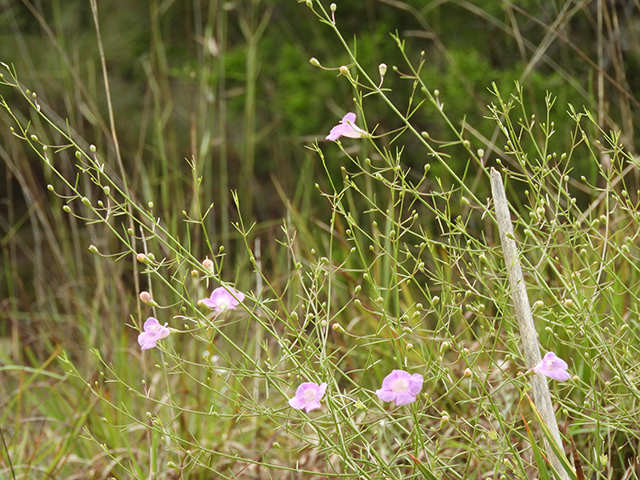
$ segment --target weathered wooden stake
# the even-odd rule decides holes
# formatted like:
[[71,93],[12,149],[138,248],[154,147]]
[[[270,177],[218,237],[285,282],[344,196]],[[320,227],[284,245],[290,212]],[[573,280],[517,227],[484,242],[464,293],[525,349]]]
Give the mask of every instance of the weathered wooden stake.
[[[500,173],[491,167],[490,176],[492,193],[495,206],[496,216],[512,297],[521,334],[526,363],[528,368],[535,366],[541,361],[539,342],[533,319],[517,249],[513,234],[513,229],[507,200]],[[534,402],[542,418],[548,426],[561,450],[563,445],[558,428],[548,386],[546,377],[537,374],[530,377],[533,391]],[[550,447],[545,437],[544,439],[545,447],[548,458],[563,480],[570,478]]]

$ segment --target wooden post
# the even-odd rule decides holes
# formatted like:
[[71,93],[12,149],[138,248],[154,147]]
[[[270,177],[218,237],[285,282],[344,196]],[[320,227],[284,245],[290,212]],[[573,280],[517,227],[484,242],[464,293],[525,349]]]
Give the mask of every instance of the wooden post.
[[[539,342],[533,319],[517,249],[513,234],[513,229],[507,200],[500,173],[491,167],[490,175],[491,187],[500,237],[513,301],[520,330],[527,368],[531,368],[541,361]],[[530,376],[533,392],[534,402],[542,418],[551,431],[558,446],[562,449],[562,443],[551,399],[546,377],[538,374]],[[549,445],[545,436],[544,443],[548,458],[563,480],[569,480],[569,476]]]

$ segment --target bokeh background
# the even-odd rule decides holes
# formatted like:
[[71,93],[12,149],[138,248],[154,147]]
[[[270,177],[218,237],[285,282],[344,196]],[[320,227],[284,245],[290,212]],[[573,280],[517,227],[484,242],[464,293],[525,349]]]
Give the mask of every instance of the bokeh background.
[[[105,162],[121,177],[124,171],[140,202],[153,201],[156,213],[179,224],[176,214],[192,203],[194,176],[187,160],[193,159],[202,182],[200,204],[215,204],[207,219],[217,244],[226,244],[235,237],[231,223],[238,215],[229,190],[242,192],[240,211],[268,246],[270,233],[292,207],[311,220],[324,201],[309,185],[326,180],[319,160],[304,146],[317,139],[322,145],[325,135],[343,114],[355,109],[352,88],[336,69],[350,62],[338,41],[305,5],[291,0],[98,2],[98,20],[108,74],[121,164],[112,141],[96,29],[89,0],[48,1],[2,0],[0,7],[0,60],[13,67],[24,85],[87,143],[96,145]],[[566,105],[591,109],[604,129],[620,130],[623,145],[635,153],[640,61],[640,7],[633,1],[428,1],[367,0],[337,3],[337,24],[369,74],[375,77],[381,61],[390,66],[385,83],[398,106],[406,105],[413,85],[391,69],[406,70],[406,64],[389,33],[398,32],[413,63],[424,53],[425,64],[421,73],[427,85],[438,90],[449,115],[483,149],[497,138],[496,126],[484,118],[493,99],[487,88],[495,81],[502,92],[513,92],[516,79],[524,87],[531,114],[544,115],[544,94],[551,91],[556,98],[555,130],[573,129]],[[61,253],[59,243],[69,231],[86,229],[61,218],[57,202],[47,191],[48,174],[34,155],[8,131],[11,123],[3,111],[0,115],[1,231],[4,260],[0,289],[3,337],[16,326],[17,314],[37,313],[42,305],[59,302],[60,288],[83,288],[85,245],[73,244],[73,252]],[[385,105],[373,97],[365,100],[368,125],[380,135],[401,126]],[[446,143],[451,135],[440,117],[421,110],[413,120],[439,142]],[[406,139],[403,164],[421,169],[426,157],[415,140]],[[16,113],[30,115],[14,90],[0,86],[0,92]],[[449,163],[458,172],[467,162],[463,149]],[[594,178],[595,168],[574,164],[575,174]],[[568,135],[555,135],[558,152],[571,140]],[[64,167],[70,177],[74,175],[70,154]],[[308,61],[315,56],[326,69],[314,68]],[[341,164],[338,159],[328,162],[336,175]],[[328,154],[337,157],[337,148],[325,144]],[[56,278],[56,293],[52,290],[49,279]]]

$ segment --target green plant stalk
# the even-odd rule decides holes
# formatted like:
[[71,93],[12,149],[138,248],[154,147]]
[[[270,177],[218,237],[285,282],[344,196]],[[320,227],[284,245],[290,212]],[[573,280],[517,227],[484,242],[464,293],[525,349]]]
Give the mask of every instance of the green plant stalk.
[[226,65],[225,61],[227,33],[226,34],[227,15],[221,0],[216,3],[216,14],[218,46],[219,50],[218,65],[218,114],[217,133],[220,141],[219,148],[219,186],[220,204],[219,208],[221,223],[221,244],[224,245],[229,242],[229,198],[227,154],[227,133],[226,129],[227,115],[227,107],[225,94],[226,86]]
[[257,82],[259,70],[258,53],[258,44],[268,24],[271,13],[269,9],[260,20],[259,24],[255,27],[255,19],[258,13],[259,0],[252,0],[248,19],[243,19],[240,24],[247,43],[246,74],[246,93],[244,115],[245,139],[245,147],[241,167],[241,180],[243,187],[243,214],[245,218],[251,218],[254,206],[253,193],[255,186],[254,169],[257,138],[256,125],[256,112]]
[[[500,173],[492,167],[490,173],[492,195],[494,200],[496,216],[513,301],[520,330],[527,368],[531,368],[541,361],[538,337],[534,324],[516,244],[513,235],[513,226],[511,222],[508,204]],[[562,444],[546,378],[540,375],[532,375],[531,380],[535,402],[542,418],[548,427],[558,447]],[[568,480],[569,476],[565,472],[560,461],[550,443],[545,436],[545,447],[548,453],[552,466],[556,469],[563,480]]]

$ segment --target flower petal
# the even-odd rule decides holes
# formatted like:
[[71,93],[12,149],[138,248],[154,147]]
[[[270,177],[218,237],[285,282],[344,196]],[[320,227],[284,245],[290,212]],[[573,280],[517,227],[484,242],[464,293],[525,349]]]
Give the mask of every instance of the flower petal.
[[341,135],[345,137],[357,139],[358,138],[362,138],[367,135],[365,131],[361,129],[354,125],[351,125],[347,127],[341,132]]
[[147,350],[156,347],[156,340],[152,334],[148,332],[144,332],[138,335],[138,342],[142,350]]
[[346,113],[340,122],[341,123],[345,124],[352,123],[350,124],[355,124],[356,118],[356,114],[352,112],[348,112],[347,115]]
[[402,377],[402,373],[407,373],[401,370],[394,370],[384,378],[382,384],[382,389],[391,389],[397,380]]
[[327,388],[327,384],[328,383],[324,382],[319,385],[316,395],[316,400],[319,401],[323,398],[324,395]]
[[396,397],[395,393],[388,389],[382,389],[376,390],[376,394],[381,401],[385,402],[389,402],[394,401]]
[[217,308],[217,304],[215,302],[208,298],[207,298],[199,301],[198,303],[206,306],[212,310],[214,310]]
[[415,396],[417,396],[421,392],[424,379],[422,375],[418,374],[413,374],[409,382],[409,386],[407,392]]
[[558,370],[556,371],[550,371],[547,375],[548,377],[558,381],[566,381],[570,379],[571,378],[571,374],[570,374],[565,370]]
[[416,400],[416,396],[411,394],[407,391],[403,392],[401,392],[396,394],[395,399],[394,401],[397,406],[400,406],[408,404],[413,402]]
[[335,126],[331,129],[330,133],[326,138],[327,140],[334,141],[338,139],[342,136],[344,135],[346,136],[345,132],[347,132],[352,129],[346,125],[346,129],[344,125],[340,124],[340,125]]
[[296,396],[289,400],[289,404],[292,408],[300,410],[301,409],[305,408],[306,405],[304,401]]
[[142,328],[146,331],[145,332],[150,330],[154,327],[160,325],[159,321],[153,317],[149,317],[145,322]]
[[315,400],[314,400],[306,404],[305,410],[308,413],[313,410],[315,410],[321,408],[321,404],[319,401]]

